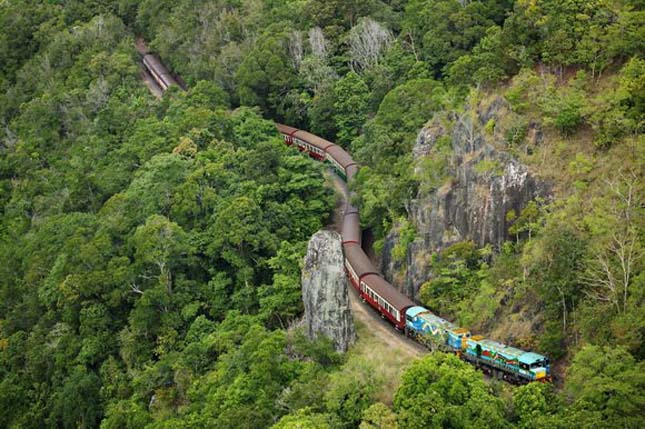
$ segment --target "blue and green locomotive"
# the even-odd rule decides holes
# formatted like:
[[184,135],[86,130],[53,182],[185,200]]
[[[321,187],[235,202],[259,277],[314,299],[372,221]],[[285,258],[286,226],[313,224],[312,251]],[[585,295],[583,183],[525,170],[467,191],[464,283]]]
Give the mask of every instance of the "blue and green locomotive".
[[488,373],[505,380],[518,383],[534,381],[547,381],[551,379],[549,361],[547,357],[533,352],[528,352],[478,336],[472,336],[469,331],[437,316],[427,309],[420,306],[414,306],[407,309],[405,331],[407,335],[422,343],[432,350],[439,350],[456,353],[463,359]]

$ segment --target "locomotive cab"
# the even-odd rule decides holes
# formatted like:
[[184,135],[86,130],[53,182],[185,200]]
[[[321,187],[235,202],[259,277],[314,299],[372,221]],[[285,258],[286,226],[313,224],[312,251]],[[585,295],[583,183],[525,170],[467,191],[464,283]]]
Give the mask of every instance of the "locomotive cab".
[[548,358],[542,355],[532,352],[527,352],[519,357],[519,364],[520,372],[532,379],[539,381],[548,381],[550,378],[550,368]]
[[448,331],[448,345],[457,351],[460,351],[466,347],[467,339],[470,338],[470,331],[464,328],[455,328],[457,329],[452,329]]

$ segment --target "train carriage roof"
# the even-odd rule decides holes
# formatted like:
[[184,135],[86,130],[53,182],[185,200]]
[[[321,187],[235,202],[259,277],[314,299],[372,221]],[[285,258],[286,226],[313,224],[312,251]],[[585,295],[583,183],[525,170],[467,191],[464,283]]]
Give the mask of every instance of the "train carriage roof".
[[361,237],[360,218],[358,212],[352,213],[346,213],[343,218],[342,231],[341,233],[343,242],[352,242],[360,244],[361,242]]
[[327,153],[339,163],[342,167],[346,169],[349,165],[355,164],[355,163],[349,154],[339,146],[335,145],[327,148]]
[[276,123],[276,126],[279,132],[283,134],[287,134],[289,135],[299,130],[296,128],[292,127],[282,124]]
[[357,164],[351,164],[346,167],[346,172],[347,182],[350,182],[353,178],[358,172],[359,168]]
[[303,130],[299,130],[293,135],[303,141],[312,145],[324,151],[329,147],[336,145],[322,138]]
[[164,70],[165,68],[161,63],[159,59],[154,55],[150,54],[146,54],[143,58],[144,63],[145,63],[151,67],[153,67],[157,70]]
[[345,214],[355,213],[359,213],[359,209],[348,202],[347,201],[345,208]]
[[177,84],[175,80],[170,73],[166,68],[161,62],[159,58],[154,55],[150,54],[146,54],[143,59],[144,63],[149,68],[154,69],[155,72],[162,76],[167,80],[169,84]]
[[370,274],[365,276],[362,280],[367,285],[376,293],[388,302],[392,306],[401,313],[403,314],[403,310],[411,306],[415,305],[411,300],[400,292],[388,282],[380,276],[374,274]]
[[350,243],[352,244],[344,244],[343,247],[346,258],[356,274],[360,278],[367,274],[373,273],[378,274],[378,270],[376,268],[371,262],[359,244]]
[[[340,147],[329,141],[306,131],[297,129],[283,124],[275,124],[281,133],[293,135],[303,141],[319,148],[327,152],[345,169],[350,166],[355,165],[355,163],[349,154]],[[348,170],[348,177],[357,173],[358,169],[356,166],[355,168],[351,169],[351,174]]]

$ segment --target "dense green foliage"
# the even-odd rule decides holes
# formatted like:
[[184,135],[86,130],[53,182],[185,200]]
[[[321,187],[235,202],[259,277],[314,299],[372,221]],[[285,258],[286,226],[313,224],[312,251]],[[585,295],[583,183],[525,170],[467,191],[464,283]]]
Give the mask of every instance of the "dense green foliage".
[[396,393],[394,404],[399,427],[419,428],[476,427],[506,428],[510,427],[527,428],[621,427],[638,428],[644,412],[636,409],[637,404],[642,404],[645,379],[642,375],[642,362],[636,363],[629,353],[620,348],[614,349],[589,346],[582,349],[572,364],[564,395],[558,396],[551,385],[532,383],[515,389],[506,407],[503,402],[472,367],[453,356],[437,353],[428,356],[412,364],[403,376],[402,383]]
[[[642,3],[630,0],[275,0],[185,0],[54,1],[7,0],[0,7],[0,422],[1,428],[71,427],[132,428],[273,427],[277,428],[474,427],[638,427],[643,415],[643,269],[642,136],[645,106]],[[364,223],[374,230],[377,246],[396,223],[402,237],[393,254],[401,262],[415,237],[405,206],[417,193],[438,189],[450,179],[451,137],[441,137],[417,170],[410,153],[418,130],[435,115],[449,131],[457,115],[472,112],[493,91],[502,92],[510,107],[505,123],[482,125],[504,148],[556,183],[558,200],[533,202],[520,212],[507,213],[509,240],[499,250],[461,242],[435,255],[430,262],[434,277],[422,287],[420,299],[434,310],[480,332],[500,331],[517,344],[571,360],[562,394],[542,385],[529,385],[508,393],[487,385],[475,371],[451,356],[435,355],[416,362],[404,376],[392,408],[376,401],[380,380],[369,362],[355,356],[344,361],[324,342],[310,343],[288,325],[301,316],[300,265],[308,237],[325,222],[333,202],[320,177],[321,168],[282,147],[270,118],[305,128],[346,146],[364,166],[354,184]],[[143,37],[190,89],[186,94],[175,88],[156,101],[139,81],[134,36]],[[537,320],[538,332],[510,332],[516,313]],[[540,123],[546,136],[544,147],[527,147],[528,128]],[[497,174],[497,164],[483,161],[474,168],[480,174]]]
[[454,355],[435,353],[414,363],[403,376],[402,383],[396,394],[394,408],[398,413],[398,426],[415,429],[455,427],[480,427],[501,428],[506,426],[501,400],[490,393],[482,377],[468,364],[461,361]]
[[[420,126],[436,111],[459,107],[469,84],[491,86],[536,64],[563,77],[566,71],[581,67],[594,79],[600,78],[605,71],[643,51],[642,23],[645,16],[635,1],[610,2],[605,0],[535,1],[486,0],[465,2],[453,0],[292,1],[262,2],[249,0],[241,2],[170,2],[162,8],[158,2],[120,2],[118,12],[151,42],[151,46],[191,85],[201,79],[212,80],[227,91],[233,103],[259,105],[267,115],[322,135],[351,148],[360,162],[368,166],[357,186],[368,224],[376,228],[379,238],[389,229],[392,220],[405,213],[405,201],[412,196],[421,179],[411,174],[409,149]],[[604,123],[597,139],[607,141],[610,128],[619,133],[621,118],[600,109],[587,115],[582,111],[580,91],[554,92],[544,107],[546,120],[567,135],[586,122]],[[425,80],[434,78],[448,82],[448,87]],[[388,189],[391,198],[381,198]]]
[[[0,427],[72,427],[139,428],[157,421],[174,428],[184,420],[198,420],[215,427],[266,427],[283,412],[274,401],[288,384],[309,381],[338,360],[326,344],[312,355],[316,347],[273,328],[286,326],[301,313],[299,266],[308,237],[322,226],[334,200],[324,187],[319,166],[284,148],[272,123],[246,107],[230,112],[226,93],[213,84],[201,80],[189,93],[173,92],[157,103],[139,81],[132,39],[119,19],[105,14],[74,26],[74,31],[56,30],[56,19],[65,20],[72,9],[52,7],[42,17],[56,16],[44,26],[50,40],[31,51],[22,51],[24,67],[3,67],[10,89],[1,97],[6,128],[1,163],[2,196],[0,310]],[[190,404],[216,403],[215,408],[191,410]],[[30,8],[24,10],[25,18],[36,19]],[[13,27],[4,27],[5,37],[11,36]]]

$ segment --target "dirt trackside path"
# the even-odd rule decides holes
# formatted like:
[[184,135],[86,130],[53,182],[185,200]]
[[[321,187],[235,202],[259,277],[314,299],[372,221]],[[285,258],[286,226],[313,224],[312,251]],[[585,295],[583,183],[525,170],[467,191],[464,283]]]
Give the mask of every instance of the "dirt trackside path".
[[[352,311],[355,322],[359,322],[368,328],[364,330],[358,329],[359,335],[369,335],[378,339],[385,347],[381,352],[391,354],[403,353],[410,358],[417,358],[428,352],[427,349],[394,329],[394,327],[384,319],[371,308],[367,304],[363,303],[356,290],[352,287],[348,287],[351,306]],[[344,211],[345,203],[348,197],[348,190],[344,181],[334,173],[329,172],[324,175],[340,196],[340,201],[337,205],[333,217],[333,225],[335,230],[340,233]]]
[[372,334],[380,340],[391,349],[392,353],[402,352],[411,357],[416,358],[428,353],[427,349],[421,345],[395,330],[393,326],[362,301],[357,292],[353,287],[348,287],[353,318],[367,325]]

